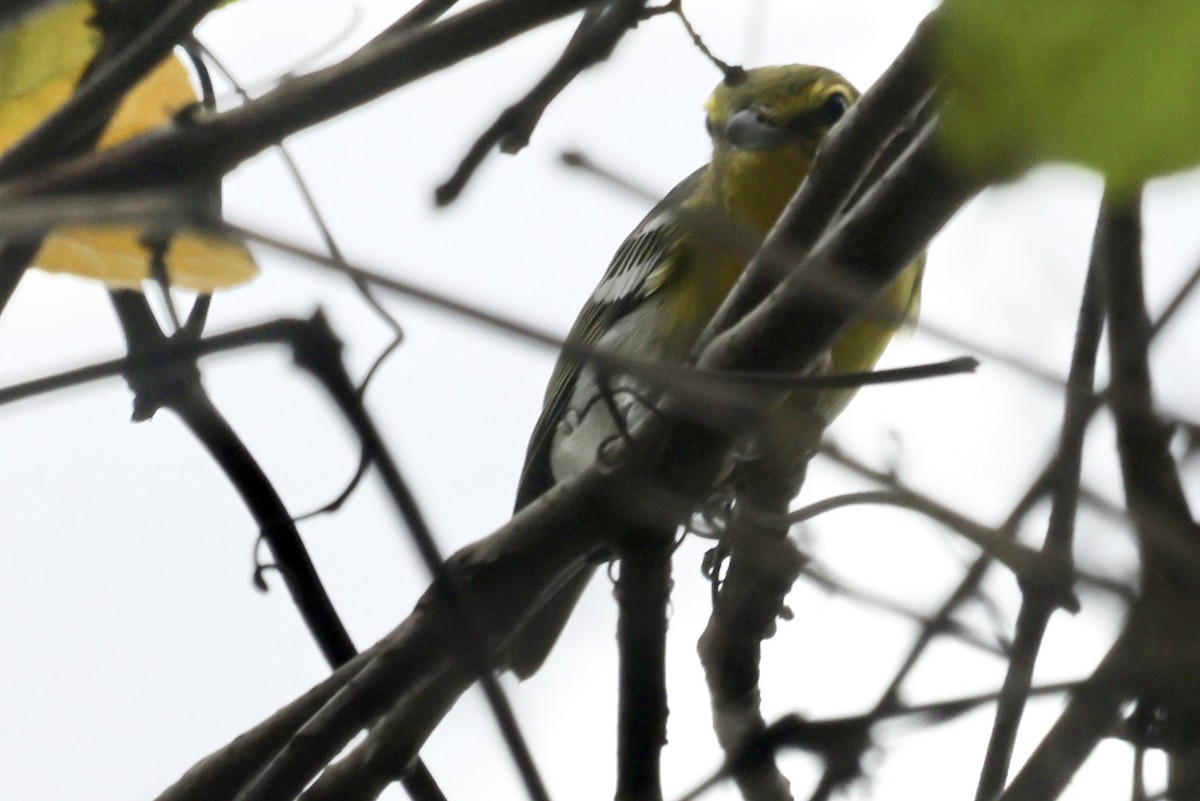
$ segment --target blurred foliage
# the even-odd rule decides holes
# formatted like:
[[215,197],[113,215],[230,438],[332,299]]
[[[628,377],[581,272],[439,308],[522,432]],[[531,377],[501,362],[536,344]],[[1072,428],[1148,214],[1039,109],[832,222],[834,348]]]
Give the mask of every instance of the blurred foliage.
[[1130,186],[1155,176],[1188,168],[1200,161],[1200,59],[1196,59],[1196,32],[1200,30],[1200,3],[1195,0],[946,0],[939,57],[948,72],[952,97],[945,114],[946,141],[951,151],[965,164],[991,175],[1013,174],[1040,161],[1067,161],[1102,171],[1113,185]]

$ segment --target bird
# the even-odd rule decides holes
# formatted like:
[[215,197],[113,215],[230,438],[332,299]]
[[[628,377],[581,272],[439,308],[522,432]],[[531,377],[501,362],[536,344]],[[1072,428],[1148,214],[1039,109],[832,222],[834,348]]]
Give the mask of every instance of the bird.
[[[622,356],[675,365],[685,364],[698,339],[812,166],[820,142],[859,98],[859,92],[839,73],[822,67],[796,64],[729,70],[706,102],[705,125],[713,147],[710,161],[682,181],[659,202],[621,244],[568,334],[567,341]],[[632,374],[601,375],[585,358],[564,352],[555,365],[546,390],[541,414],[532,432],[514,506],[518,512],[556,484],[583,472],[596,461],[599,448],[652,413],[662,390]],[[861,372],[872,368],[903,320],[916,317],[924,258],[910,265],[881,301],[889,315],[852,324],[832,346],[824,365],[831,372]],[[602,554],[582,564],[558,586],[549,590],[540,606],[509,640],[505,663],[521,680],[532,676],[543,664],[598,564],[612,557]],[[854,393],[844,391],[809,394],[804,402],[828,424]],[[712,229],[738,232],[735,245]]]

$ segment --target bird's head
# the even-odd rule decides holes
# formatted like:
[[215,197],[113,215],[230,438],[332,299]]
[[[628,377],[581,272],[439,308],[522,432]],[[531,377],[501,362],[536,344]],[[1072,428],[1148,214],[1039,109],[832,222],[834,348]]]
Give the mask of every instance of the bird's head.
[[832,70],[809,65],[788,65],[750,69],[719,85],[707,101],[707,127],[714,144],[710,178],[728,206],[740,205],[748,196],[761,195],[762,214],[772,222],[808,171],[821,140],[860,95],[846,79]]
[[840,119],[859,95],[852,85],[838,73],[819,67],[803,65],[786,65],[760,68],[738,73],[734,79],[719,84],[706,103],[708,131],[713,140],[715,151],[742,152],[797,150],[811,158],[818,144],[830,127]]

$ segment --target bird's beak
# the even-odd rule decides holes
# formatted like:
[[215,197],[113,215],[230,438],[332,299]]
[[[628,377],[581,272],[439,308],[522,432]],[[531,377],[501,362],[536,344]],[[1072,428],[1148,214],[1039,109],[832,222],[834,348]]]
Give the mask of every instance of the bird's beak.
[[752,109],[747,109],[737,112],[729,119],[722,131],[723,137],[729,144],[737,148],[747,150],[766,150],[785,146],[798,138],[795,132],[789,127],[778,124]]
[[828,110],[822,107],[808,110],[785,120],[775,120],[752,108],[736,112],[728,121],[722,130],[722,136],[731,146],[745,150],[768,150],[802,142],[811,142],[818,137],[820,130],[833,124],[837,119],[828,119]]

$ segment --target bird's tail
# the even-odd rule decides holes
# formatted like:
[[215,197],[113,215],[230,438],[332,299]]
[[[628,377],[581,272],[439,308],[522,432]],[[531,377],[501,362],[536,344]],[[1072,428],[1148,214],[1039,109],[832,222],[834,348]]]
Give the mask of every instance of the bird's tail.
[[591,561],[580,564],[574,573],[567,578],[521,628],[511,638],[507,652],[507,666],[522,680],[529,678],[541,667],[564,628],[568,619],[599,564]]

